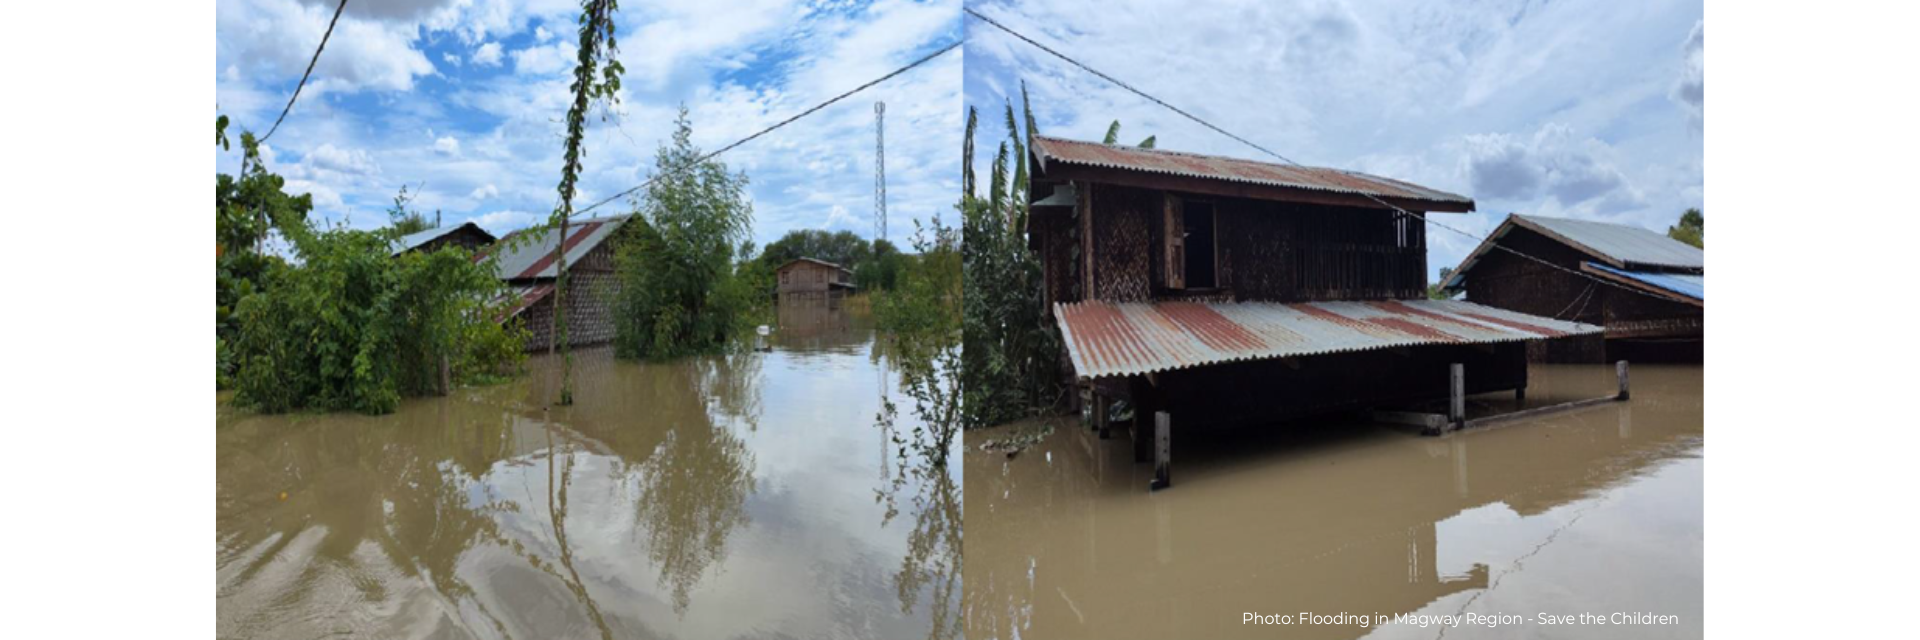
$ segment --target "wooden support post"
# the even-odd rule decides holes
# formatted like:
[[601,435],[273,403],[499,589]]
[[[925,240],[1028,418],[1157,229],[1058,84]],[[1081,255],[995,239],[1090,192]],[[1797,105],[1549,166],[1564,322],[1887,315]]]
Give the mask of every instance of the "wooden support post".
[[1448,417],[1451,429],[1456,430],[1464,427],[1466,418],[1465,401],[1464,364],[1455,363],[1450,366],[1450,400]]
[[1151,492],[1171,487],[1170,476],[1170,417],[1168,413],[1162,411],[1155,413],[1154,439],[1155,445],[1155,472],[1149,486]]
[[1616,398],[1618,400],[1625,401],[1630,399],[1629,384],[1629,363],[1625,360],[1621,360],[1616,363],[1616,369],[1618,380],[1618,392]]
[[1105,439],[1109,437],[1110,413],[1111,400],[1096,390],[1093,394],[1093,426],[1098,432],[1101,438]]
[[1153,391],[1147,384],[1141,384],[1134,387],[1132,395],[1134,405],[1134,416],[1130,424],[1130,432],[1132,436],[1133,462],[1138,463],[1151,462],[1153,454],[1152,443],[1152,416],[1159,407],[1158,399],[1153,396]]

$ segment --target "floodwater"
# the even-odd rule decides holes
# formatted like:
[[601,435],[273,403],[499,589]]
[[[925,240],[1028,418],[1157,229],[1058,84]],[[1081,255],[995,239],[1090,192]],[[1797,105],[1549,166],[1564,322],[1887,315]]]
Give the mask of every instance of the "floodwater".
[[[1426,439],[1407,428],[1363,423],[1199,434],[1174,433],[1171,489],[1149,494],[1150,464],[1135,464],[1124,431],[1104,442],[1071,419],[1057,419],[1054,434],[1012,459],[977,448],[988,439],[1039,426],[1031,423],[969,433],[964,467],[966,635],[977,640],[991,638],[1628,638],[1699,637],[1703,629],[1703,388],[1701,367],[1635,366],[1631,400]],[[1616,383],[1611,365],[1536,367],[1527,406],[1611,394]],[[1675,616],[1668,625],[1542,624],[1540,615],[1637,613]],[[1517,615],[1525,622],[1483,619],[1470,625],[1390,623],[1398,616]],[[1474,398],[1477,413],[1512,406],[1511,393]],[[1287,626],[1248,624],[1246,614],[1294,616]]]
[[217,626],[220,637],[547,638],[908,638],[928,636],[957,618],[959,491],[947,473],[902,474],[902,460],[875,423],[882,393],[898,391],[869,320],[835,309],[784,310],[769,353],[745,353],[644,364],[616,360],[606,348],[575,353],[576,406],[542,410],[552,362],[536,356],[522,380],[404,403],[395,414],[262,416],[230,408],[222,395],[217,420]]

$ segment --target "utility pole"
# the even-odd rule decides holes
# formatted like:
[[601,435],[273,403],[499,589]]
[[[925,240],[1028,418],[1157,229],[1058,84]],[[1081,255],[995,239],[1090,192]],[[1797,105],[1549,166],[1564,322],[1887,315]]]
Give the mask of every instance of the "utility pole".
[[875,199],[875,241],[887,238],[887,221],[886,184],[884,168],[884,102],[876,102],[874,109],[876,126]]

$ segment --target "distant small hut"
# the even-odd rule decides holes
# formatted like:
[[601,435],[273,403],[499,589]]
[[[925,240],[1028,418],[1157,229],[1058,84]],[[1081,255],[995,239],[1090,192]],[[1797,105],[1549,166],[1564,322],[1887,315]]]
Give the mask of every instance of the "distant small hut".
[[447,246],[458,246],[470,252],[477,251],[497,240],[494,236],[472,222],[466,222],[461,224],[430,229],[403,236],[394,242],[393,256],[411,252],[431,252]]
[[1096,422],[1104,422],[1105,398],[1127,398],[1134,406],[1136,456],[1146,460],[1157,411],[1172,416],[1183,432],[1195,426],[1260,425],[1288,418],[1453,398],[1453,366],[1464,365],[1464,393],[1524,389],[1527,383],[1526,342],[1599,331],[1594,327],[1461,301],[1428,299],[1426,224],[1413,213],[1473,211],[1469,198],[1396,180],[1352,172],[1034,136],[1031,148],[1029,243],[1040,254],[1046,299],[1064,340],[1074,382],[1096,394]]
[[[1534,360],[1554,362],[1589,362],[1609,360],[1701,362],[1704,355],[1704,252],[1699,248],[1640,227],[1570,219],[1516,215],[1510,215],[1442,284],[1447,291],[1464,291],[1469,301],[1498,308],[1604,326],[1604,346],[1593,341],[1541,345],[1531,354]],[[1498,249],[1502,246],[1553,263],[1558,269]]]
[[[572,221],[565,240],[568,278],[565,296],[569,344],[574,347],[608,343],[614,339],[613,304],[618,285],[615,271],[613,239],[630,216],[616,216]],[[536,238],[519,238],[531,230],[510,233],[476,259],[495,259],[498,275],[508,284],[510,303],[501,320],[524,322],[531,335],[526,345],[529,351],[545,351],[555,339],[553,303],[558,271],[553,249],[560,240],[558,229],[550,229]]]
[[827,301],[836,300],[856,290],[851,271],[837,264],[811,258],[796,258],[776,268],[778,302],[785,303],[791,301]]

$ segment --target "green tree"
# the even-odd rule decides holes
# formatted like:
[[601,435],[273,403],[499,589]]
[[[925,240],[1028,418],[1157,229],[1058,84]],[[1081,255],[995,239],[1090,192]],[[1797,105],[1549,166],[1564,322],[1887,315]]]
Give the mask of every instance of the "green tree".
[[[965,346],[961,376],[967,402],[962,420],[967,429],[1002,423],[1051,407],[1060,397],[1058,364],[1061,342],[1045,308],[1039,259],[1027,246],[1028,191],[1025,152],[1038,132],[1023,85],[1023,118],[1016,118],[1010,102],[1005,108],[1010,140],[1002,143],[991,170],[986,196],[979,196],[971,171],[963,174],[964,279],[968,286],[963,311],[962,333]],[[972,136],[977,127],[977,113],[970,108],[962,161],[971,167]],[[1017,165],[1009,168],[1009,147]],[[1109,134],[1118,136],[1117,122]]]
[[1667,232],[1668,237],[1704,249],[1704,215],[1698,208],[1689,208],[1680,215],[1678,225],[1670,226]]
[[615,251],[620,288],[616,320],[616,352],[623,357],[664,358],[713,349],[724,345],[727,337],[763,310],[772,273],[764,266],[748,259],[746,237],[752,222],[752,208],[744,194],[748,179],[744,173],[730,174],[722,162],[700,159],[704,154],[691,141],[692,126],[684,105],[680,110],[671,144],[663,144],[656,154],[655,174]]
[[[403,236],[435,228],[435,222],[429,220],[421,213],[408,206],[416,196],[409,193],[409,188],[403,184],[399,192],[395,195],[392,206],[387,210],[389,218],[389,229],[397,236]],[[436,221],[439,214],[436,210]]]
[[1442,288],[1453,272],[1453,267],[1442,267],[1439,272],[1438,279],[1429,285],[1427,293],[1427,298],[1435,300],[1444,300],[1453,298],[1453,294],[1444,290]]
[[[309,194],[291,195],[284,191],[285,179],[268,171],[261,161],[257,141],[250,131],[239,134],[243,156],[239,175],[216,174],[216,387],[225,388],[231,385],[234,366],[231,347],[238,334],[240,326],[233,312],[241,300],[260,290],[269,271],[285,263],[282,259],[264,251],[266,241],[276,227],[304,228],[313,203]],[[216,121],[216,144],[223,150],[230,149],[227,117],[219,116]]]
[[809,258],[831,262],[852,270],[859,266],[872,254],[872,248],[868,241],[853,232],[844,230],[835,232],[815,229],[797,229],[788,232],[780,238],[763,248],[759,259],[771,267],[777,267],[794,259]]
[[618,0],[583,0],[576,68],[571,85],[572,101],[567,114],[562,177],[558,187],[560,202],[550,217],[548,226],[559,230],[560,238],[553,244],[557,273],[553,307],[555,339],[549,342],[549,355],[559,348],[562,358],[562,378],[558,404],[572,405],[571,365],[572,361],[565,313],[565,294],[569,278],[564,248],[584,153],[584,130],[588,110],[596,100],[617,103],[624,68],[618,60],[613,15],[618,8]]

